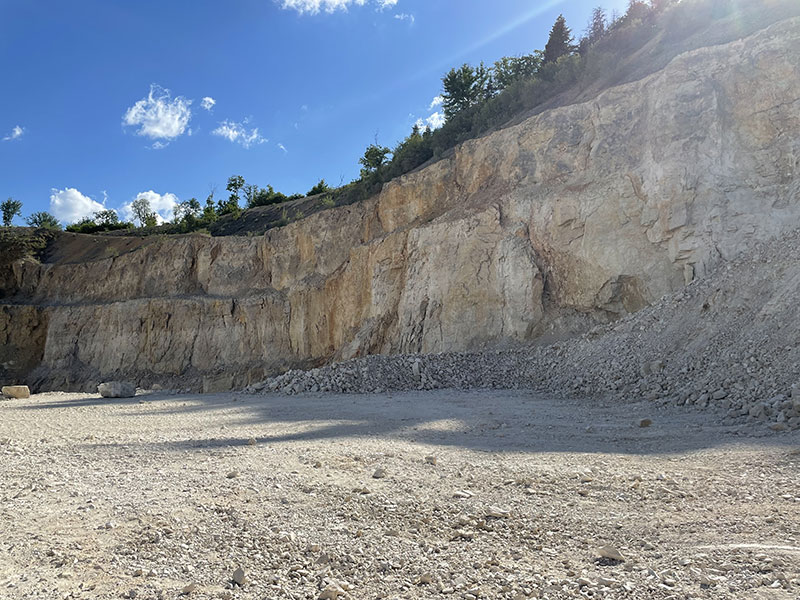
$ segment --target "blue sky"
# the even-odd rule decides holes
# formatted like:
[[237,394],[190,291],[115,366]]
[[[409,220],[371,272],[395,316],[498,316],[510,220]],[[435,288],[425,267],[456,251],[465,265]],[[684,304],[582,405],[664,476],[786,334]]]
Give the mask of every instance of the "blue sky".
[[[543,49],[552,23],[562,11],[574,33],[581,33],[597,0],[223,0],[0,0],[0,70],[5,87],[0,97],[0,199],[12,197],[23,202],[23,215],[47,209],[68,223],[103,206],[121,211],[142,193],[167,218],[173,202],[195,197],[203,201],[213,185],[221,196],[228,176],[241,173],[249,183],[270,184],[284,193],[305,192],[322,177],[334,186],[357,177],[359,156],[373,140],[390,147],[407,135],[416,119],[436,119],[431,102],[441,92],[441,77],[450,67]],[[627,0],[607,0],[602,6],[623,11]]]

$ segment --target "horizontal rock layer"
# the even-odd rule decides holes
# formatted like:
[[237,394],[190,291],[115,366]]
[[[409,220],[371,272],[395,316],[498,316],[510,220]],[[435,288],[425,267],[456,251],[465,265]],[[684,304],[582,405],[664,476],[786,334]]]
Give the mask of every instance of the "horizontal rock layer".
[[733,256],[752,240],[769,239],[800,226],[800,19],[789,19],[735,43],[697,50],[677,57],[664,70],[639,81],[607,90],[592,101],[547,111],[517,125],[460,145],[450,157],[387,184],[381,194],[362,203],[323,211],[258,237],[213,238],[197,235],[132,240],[64,234],[55,242],[43,264],[28,259],[14,263],[0,317],[0,363],[7,376],[22,376],[40,388],[88,387],[103,379],[134,378],[141,384],[186,382],[211,388],[244,385],[276,370],[372,353],[459,351],[519,342],[637,310],[710,270],[721,258]]

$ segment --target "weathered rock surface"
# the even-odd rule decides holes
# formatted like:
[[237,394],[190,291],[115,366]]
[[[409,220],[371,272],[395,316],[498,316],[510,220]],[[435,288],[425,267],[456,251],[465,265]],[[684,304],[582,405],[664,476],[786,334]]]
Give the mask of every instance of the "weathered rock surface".
[[30,391],[28,386],[24,385],[12,385],[10,386],[3,386],[0,392],[3,394],[1,395],[10,398],[21,399],[30,398]]
[[40,387],[79,388],[91,381],[122,377],[146,384],[186,382],[216,390],[221,377],[239,388],[280,370],[369,354],[457,351],[518,342],[613,320],[686,285],[755,241],[775,238],[800,225],[800,20],[790,18],[741,41],[685,53],[653,76],[606,91],[591,101],[555,109],[457,148],[452,156],[388,184],[380,195],[359,204],[324,211],[256,238],[213,238],[194,236],[124,242],[97,238],[90,253],[58,253],[58,245],[78,244],[75,237],[64,234],[43,265],[30,260],[15,262],[10,294],[0,316],[0,358],[7,373],[33,373]]
[[98,385],[98,391],[103,398],[125,398],[134,397],[136,394],[136,388],[135,384],[128,382],[105,382]]

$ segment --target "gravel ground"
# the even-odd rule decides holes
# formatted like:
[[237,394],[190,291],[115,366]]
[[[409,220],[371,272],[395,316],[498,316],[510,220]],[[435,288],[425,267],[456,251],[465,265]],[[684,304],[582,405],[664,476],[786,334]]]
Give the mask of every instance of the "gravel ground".
[[[130,400],[106,400],[90,395],[50,393],[0,404],[0,599],[113,598],[388,598],[667,598],[796,599],[800,596],[800,432],[773,433],[762,425],[725,425],[714,411],[604,399],[557,398],[523,391],[436,391],[359,395],[140,395]],[[625,559],[599,558],[598,549],[604,546]]]

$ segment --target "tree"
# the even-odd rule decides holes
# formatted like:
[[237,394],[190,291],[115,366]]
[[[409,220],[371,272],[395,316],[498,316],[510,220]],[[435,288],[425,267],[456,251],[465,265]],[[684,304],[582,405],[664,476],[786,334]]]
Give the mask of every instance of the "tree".
[[272,186],[268,184],[267,188],[260,188],[248,201],[248,208],[278,204],[288,201],[290,198],[280,192],[276,192]]
[[230,192],[229,202],[234,202],[238,205],[240,198],[239,193],[241,189],[245,186],[245,179],[240,175],[235,175],[228,178],[228,181],[226,186],[226,190]]
[[117,225],[119,223],[119,219],[118,215],[116,211],[112,209],[107,209],[105,210],[99,211],[94,214],[94,222],[101,227]]
[[184,222],[198,218],[202,211],[200,204],[196,198],[192,198],[189,200],[178,203],[173,209],[173,219],[175,223],[179,223]]
[[583,37],[580,40],[578,51],[582,56],[585,55],[589,48],[605,36],[608,26],[605,10],[601,7],[595,7],[592,12],[592,16],[588,24]]
[[491,68],[487,68],[482,60],[481,62],[475,69],[476,88],[475,91],[475,103],[485,101],[494,96],[498,90],[495,84]]
[[157,225],[157,218],[156,213],[152,210],[148,199],[144,197],[139,197],[132,202],[131,209],[134,219],[139,221],[140,226],[145,227],[152,227]]
[[9,197],[7,200],[0,204],[0,210],[2,213],[3,226],[11,226],[14,216],[21,216],[22,203]]
[[488,81],[489,71],[482,64],[476,69],[466,63],[457,69],[451,69],[443,78],[443,106],[446,119],[450,120],[454,115],[468,108],[484,98],[486,85]]
[[254,184],[248,184],[244,185],[242,189],[244,193],[245,203],[248,208],[254,205],[254,201],[260,190],[258,186]]
[[638,20],[645,20],[650,16],[651,6],[640,0],[629,0],[629,4],[624,18],[626,22],[630,22]]
[[404,174],[423,164],[433,156],[432,145],[430,141],[430,128],[426,127],[427,136],[420,131],[420,126],[415,124],[412,128],[411,134],[403,140],[399,142],[393,151],[392,159],[386,173],[388,179]]
[[97,231],[97,225],[94,220],[90,217],[87,216],[74,223],[67,225],[66,231],[70,232],[79,233],[92,233]]
[[239,193],[245,186],[245,179],[239,175],[234,175],[229,178],[225,189],[231,193],[226,201],[220,200],[217,203],[217,212],[219,216],[230,214],[238,215],[242,211],[239,203],[240,197]]
[[574,50],[573,43],[573,38],[563,15],[559,15],[554,24],[551,30],[549,38],[544,51],[543,64],[554,63],[563,56],[571,54]]
[[325,181],[326,180],[322,179],[307,192],[306,196],[312,196],[329,192],[332,190]]
[[61,230],[61,225],[58,220],[54,216],[47,212],[41,211],[43,212],[36,212],[30,215],[26,220],[27,224],[32,227],[57,230]]
[[212,191],[209,195],[206,200],[205,207],[203,208],[202,217],[203,220],[209,223],[216,221],[218,216],[217,212],[213,198],[214,192]]
[[605,11],[602,7],[597,7],[593,9],[592,16],[587,31],[587,36],[592,44],[597,41],[605,34],[607,26],[607,17]]
[[542,63],[542,55],[541,51],[537,51],[532,54],[515,57],[503,57],[494,63],[493,72],[493,78],[495,84],[499,90],[505,89],[518,80],[528,77],[534,76],[538,71]]
[[374,175],[379,174],[381,169],[386,162],[387,155],[391,153],[390,148],[379,146],[376,144],[370,144],[365,151],[364,156],[359,159],[359,163],[362,165],[361,174],[362,179],[366,179]]

